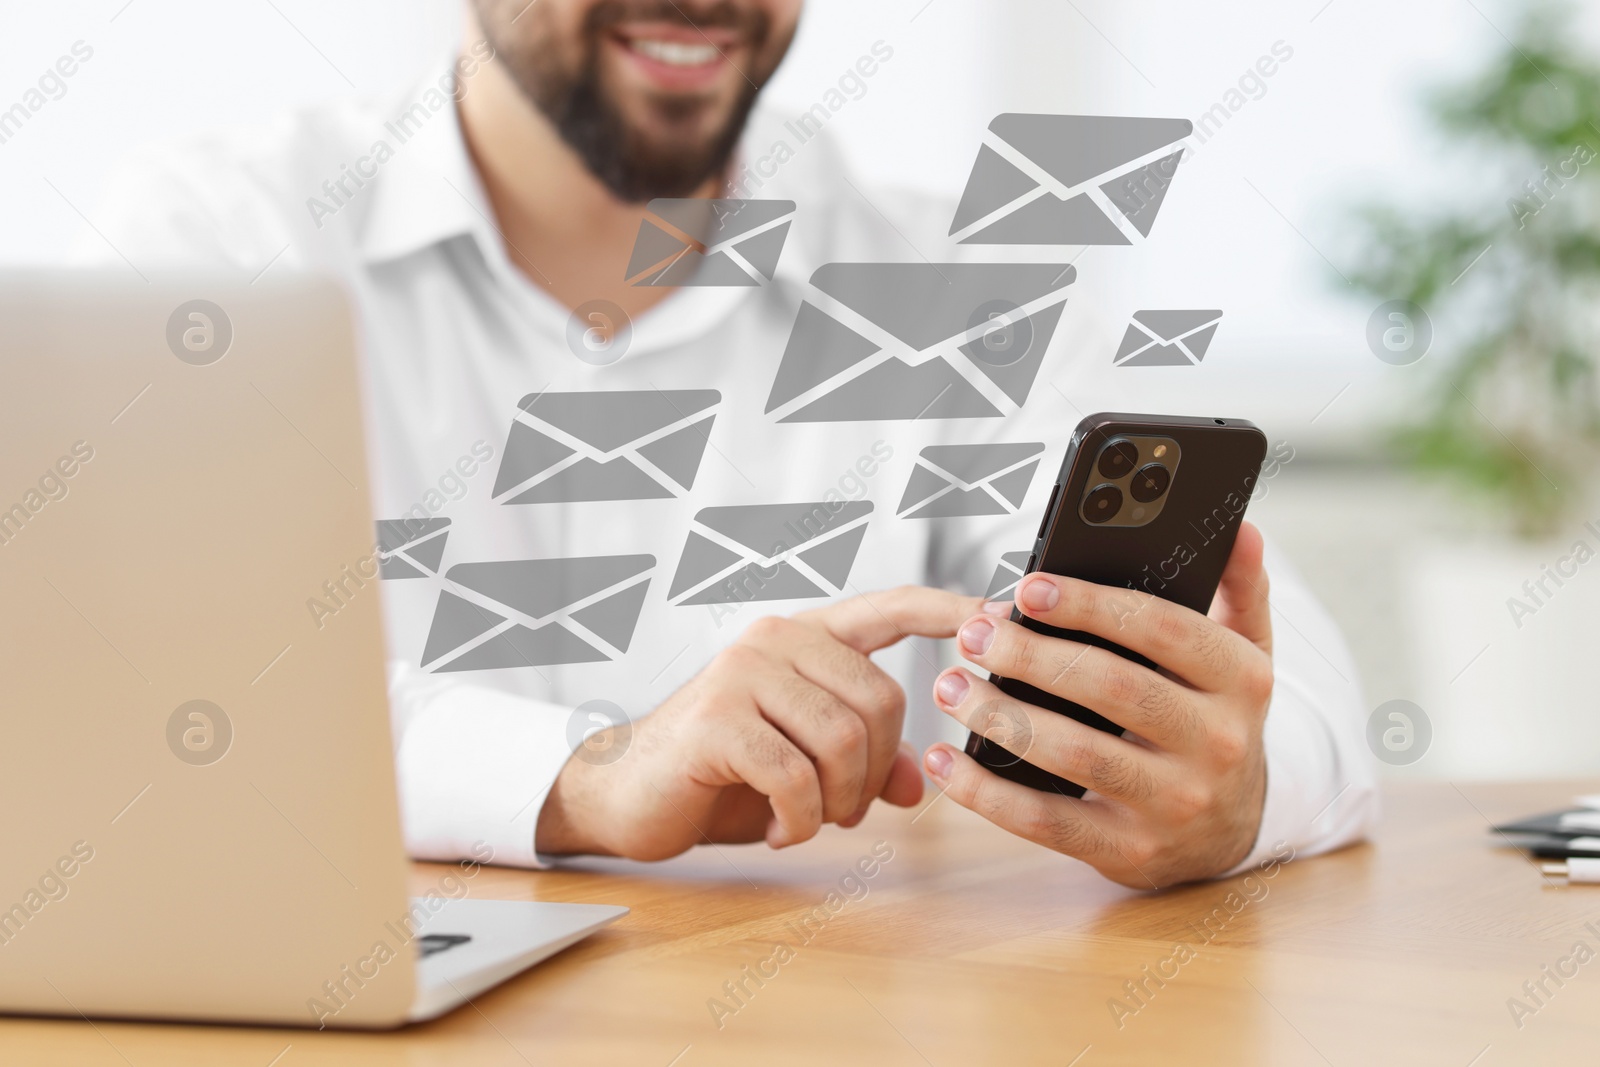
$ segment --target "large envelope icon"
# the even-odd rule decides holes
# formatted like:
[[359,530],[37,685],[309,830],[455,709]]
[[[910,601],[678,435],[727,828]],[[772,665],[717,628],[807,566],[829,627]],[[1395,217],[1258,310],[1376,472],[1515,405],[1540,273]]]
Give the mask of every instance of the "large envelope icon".
[[447,588],[440,593],[422,658],[422,666],[445,672],[611,661],[628,650],[656,561],[651,555],[622,555],[457,564],[444,575]]
[[794,201],[742,199],[656,199],[648,204],[625,275],[633,286],[690,286],[703,287],[758,286],[774,276],[795,207]]
[[378,520],[376,526],[380,579],[386,580],[423,578],[438,573],[451,521],[447,518],[418,518]]
[[1184,152],[1176,143],[1191,135],[1194,126],[1186,119],[1014,114],[1001,114],[992,121],[957,209],[949,234],[963,234],[961,244],[1006,244],[1128,245],[1148,237]]
[[1223,315],[1221,310],[1144,310],[1135,313],[1113,362],[1118,366],[1183,366],[1196,365],[1205,357]]
[[1044,443],[989,443],[929,446],[922,449],[897,510],[901,517],[913,519],[1012,514],[1020,509],[1045,447]]
[[1015,590],[1018,583],[1024,575],[1026,566],[1031,554],[1027,550],[1003,554],[984,595],[985,600],[1005,600],[1014,599]]
[[722,399],[716,390],[654,390],[587,392],[544,392],[524,397],[508,437],[491,495],[507,504],[518,504],[670,498],[692,488],[716,413],[708,411]]
[[705,508],[696,515],[668,595],[679,606],[829,597],[845,588],[873,506],[869,501],[831,501]]
[[1070,264],[1009,264],[833,263],[818,268],[809,281],[817,296],[802,303],[766,404],[768,414],[782,410],[781,423],[1000,417],[1021,408],[1029,395],[1077,272]]

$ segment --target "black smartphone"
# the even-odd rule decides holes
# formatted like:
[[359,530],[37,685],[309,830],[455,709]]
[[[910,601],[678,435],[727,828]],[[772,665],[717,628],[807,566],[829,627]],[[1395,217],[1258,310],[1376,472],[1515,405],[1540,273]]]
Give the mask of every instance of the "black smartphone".
[[[1203,613],[1209,610],[1265,459],[1267,443],[1262,431],[1246,420],[1100,412],[1083,419],[1074,432],[1023,573],[1042,571],[1110,586],[1140,590]],[[968,738],[966,753],[1004,778],[1035,788],[1080,798],[1085,787],[1039,768],[975,729]],[[1015,699],[1069,716],[1100,730],[1121,735],[1124,728],[1090,709],[1016,680],[990,675],[999,689]],[[1151,661],[1102,637],[1048,626],[1013,610],[1011,620],[1035,631],[1105,648],[1149,667]]]

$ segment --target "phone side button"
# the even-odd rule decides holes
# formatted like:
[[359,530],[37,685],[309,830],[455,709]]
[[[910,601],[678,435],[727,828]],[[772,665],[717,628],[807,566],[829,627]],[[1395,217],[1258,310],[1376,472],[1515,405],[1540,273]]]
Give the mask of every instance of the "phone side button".
[[1038,531],[1036,535],[1036,540],[1043,539],[1061,494],[1062,484],[1058,481],[1053,485],[1050,498],[1044,511]]

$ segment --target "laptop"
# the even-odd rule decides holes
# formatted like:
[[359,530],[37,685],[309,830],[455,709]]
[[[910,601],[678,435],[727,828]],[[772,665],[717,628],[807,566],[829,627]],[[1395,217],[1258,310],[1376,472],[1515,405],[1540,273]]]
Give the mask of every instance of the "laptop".
[[334,283],[308,278],[140,278],[128,272],[0,273],[0,753],[0,807],[8,824],[0,860],[0,1012],[378,1028],[435,1017],[623,916],[625,907],[487,900],[474,886],[484,845],[410,899],[393,764],[378,581],[350,584],[337,615],[315,619],[306,602],[375,548],[351,307]]

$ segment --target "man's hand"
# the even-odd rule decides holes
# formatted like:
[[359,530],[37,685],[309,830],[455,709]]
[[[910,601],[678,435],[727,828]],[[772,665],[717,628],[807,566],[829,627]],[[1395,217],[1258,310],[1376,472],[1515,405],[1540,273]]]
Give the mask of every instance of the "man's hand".
[[867,656],[910,635],[947,638],[982,605],[979,599],[914,586],[853,598],[788,618],[760,618],[701,672],[639,723],[614,729],[633,731],[625,757],[603,766],[569,759],[540,812],[536,840],[540,852],[613,854],[641,860],[665,859],[701,842],[742,843],[763,840],[776,849],[808,840],[828,821],[853,827],[876,798],[907,807],[921,799],[923,785],[913,752],[900,745],[906,700],[900,686]]
[[1022,727],[997,740],[1037,766],[1087,787],[1092,793],[1081,800],[1035,790],[1001,778],[946,744],[929,748],[924,766],[952,799],[1018,835],[1088,862],[1107,877],[1129,887],[1152,888],[1218,875],[1245,859],[1257,836],[1266,789],[1262,729],[1273,686],[1271,623],[1261,535],[1247,522],[1240,532],[1208,617],[1144,593],[1036,573],[1019,583],[1016,602],[1025,615],[1051,625],[1097,635],[1143,655],[1161,668],[1153,671],[1104,649],[1035,633],[1006,619],[981,614],[961,625],[958,644],[963,657],[978,665],[1084,705],[1129,730],[1126,739],[1006,697],[993,684],[957,667],[939,676],[934,696],[941,709],[962,723],[979,724],[996,713]]

